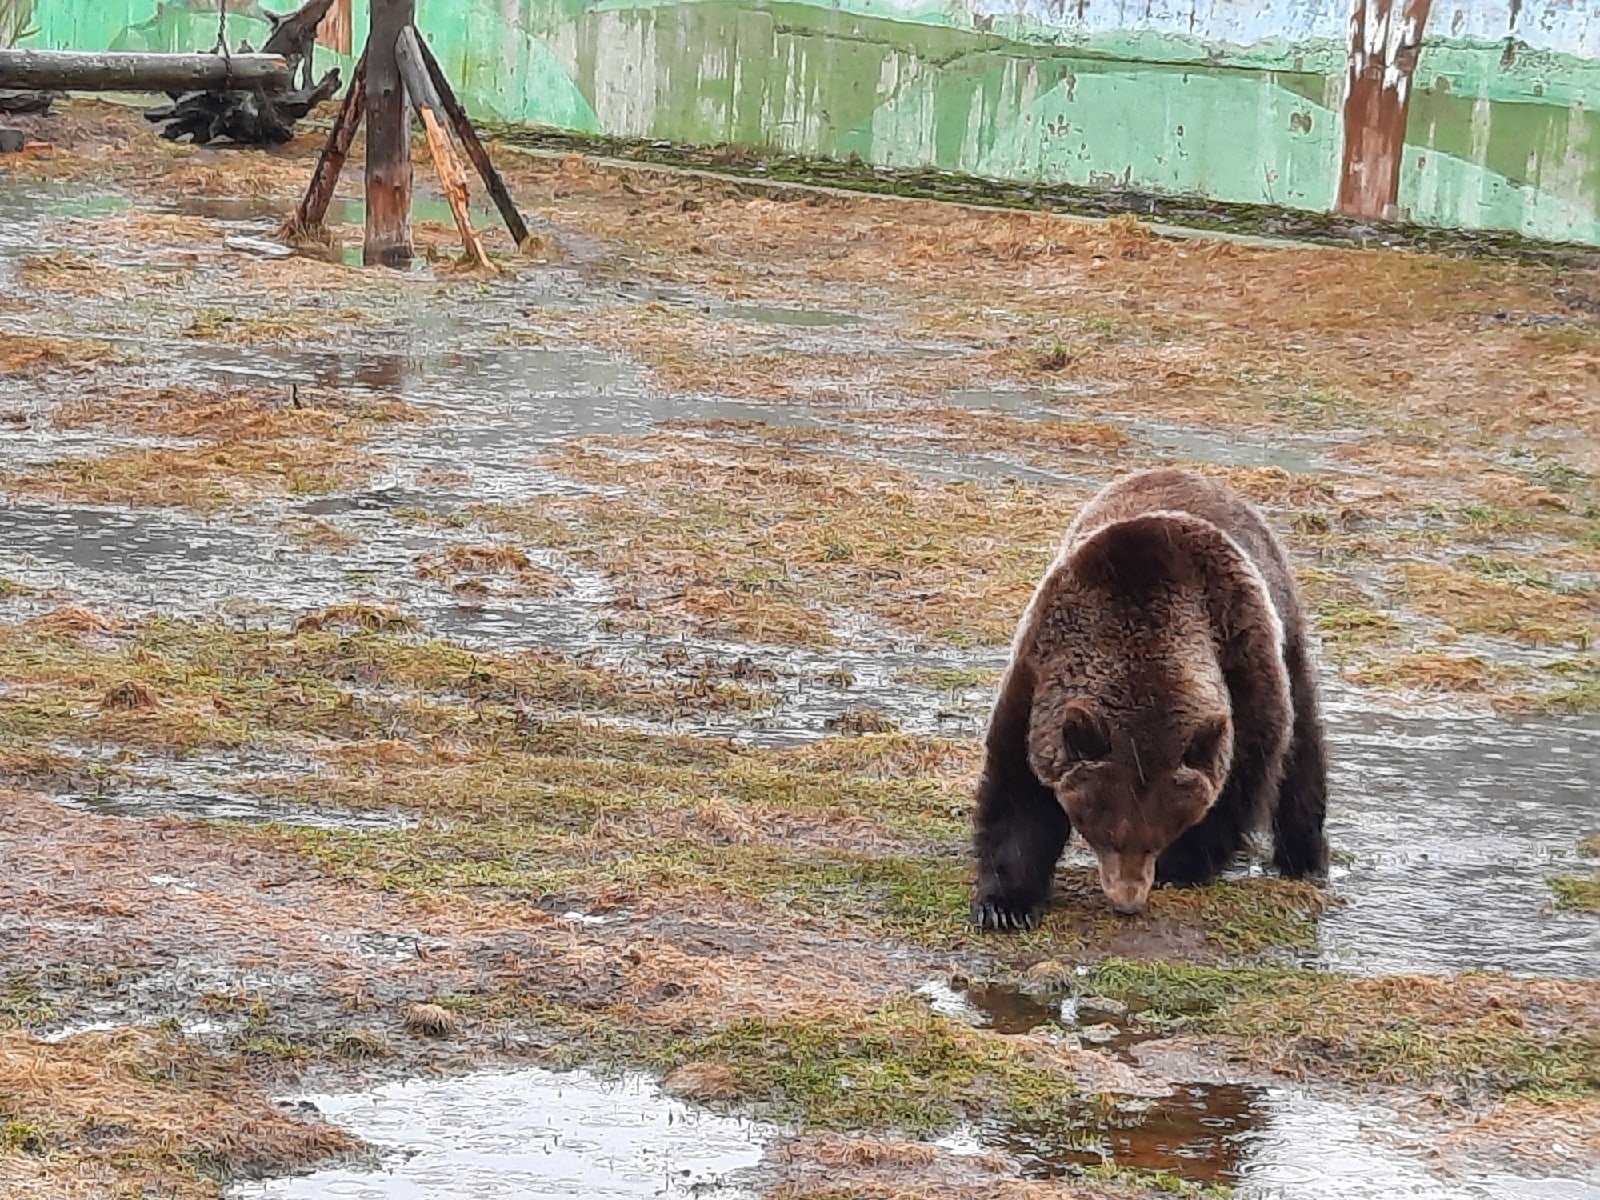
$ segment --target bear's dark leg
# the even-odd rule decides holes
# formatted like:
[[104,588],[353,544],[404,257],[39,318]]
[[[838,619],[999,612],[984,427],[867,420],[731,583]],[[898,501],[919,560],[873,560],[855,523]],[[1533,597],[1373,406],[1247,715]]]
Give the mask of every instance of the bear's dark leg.
[[1324,829],[1327,804],[1326,755],[1315,679],[1303,645],[1294,645],[1287,656],[1295,714],[1292,740],[1273,812],[1274,865],[1282,875],[1289,877],[1322,877],[1327,872],[1329,852]]
[[974,845],[978,866],[972,920],[982,928],[1006,930],[1036,928],[1048,897],[1054,869],[1070,832],[1069,822],[1054,793],[1034,775],[1027,759],[1027,740],[1033,688],[1032,674],[1017,666],[1010,671],[990,722],[974,820]]
[[1157,882],[1183,885],[1208,883],[1235,862],[1250,831],[1259,825],[1268,801],[1272,798],[1276,779],[1270,758],[1255,747],[1236,744],[1231,772],[1214,805],[1202,820],[1179,837],[1157,860]]

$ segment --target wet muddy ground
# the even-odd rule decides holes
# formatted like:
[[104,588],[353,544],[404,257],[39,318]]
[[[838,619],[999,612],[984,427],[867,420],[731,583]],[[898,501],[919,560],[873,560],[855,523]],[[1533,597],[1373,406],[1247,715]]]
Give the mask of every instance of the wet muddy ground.
[[[314,135],[271,155],[169,147],[118,109],[77,103],[34,131],[52,144],[0,164],[0,865],[0,1190],[20,1195],[336,1196],[475,1195],[1600,1197],[1600,944],[1594,839],[1600,778],[1600,279],[1583,267],[1161,238],[1147,228],[801,192],[496,149],[540,237],[491,279],[455,269],[452,227],[434,199],[419,205],[420,265],[403,275],[352,268],[359,198],[336,207],[343,247],[325,260],[263,252],[309,172]],[[1078,503],[1116,473],[1163,461],[1214,471],[1262,502],[1290,542],[1318,623],[1333,756],[1335,872],[1324,892],[1245,867],[1213,888],[1159,893],[1146,918],[1113,919],[1074,851],[1043,930],[1015,938],[967,930],[965,833],[977,742],[1014,619]]]

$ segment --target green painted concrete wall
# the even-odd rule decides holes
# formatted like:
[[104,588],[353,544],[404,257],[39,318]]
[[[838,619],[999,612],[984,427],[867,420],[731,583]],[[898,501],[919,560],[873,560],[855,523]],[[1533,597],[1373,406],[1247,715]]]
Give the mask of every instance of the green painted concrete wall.
[[[833,0],[418,0],[418,23],[475,113],[575,130],[703,143],[731,142],[896,165],[934,165],[1001,179],[1098,185],[1328,211],[1335,199],[1340,159],[1347,0]],[[1600,243],[1600,5],[1584,0],[1435,0],[1414,79],[1399,202],[1403,216],[1431,225],[1516,230],[1537,237]],[[217,0],[34,0],[32,45],[67,48],[194,49],[215,41]],[[229,0],[234,38],[265,39],[257,0]],[[366,28],[366,0],[353,0],[354,29]]]

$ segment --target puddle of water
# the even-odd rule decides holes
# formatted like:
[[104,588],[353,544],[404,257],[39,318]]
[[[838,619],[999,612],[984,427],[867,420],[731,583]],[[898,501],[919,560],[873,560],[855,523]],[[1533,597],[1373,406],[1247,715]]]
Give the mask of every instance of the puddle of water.
[[1110,1100],[1073,1114],[1080,1119],[982,1123],[968,1127],[946,1142],[949,1148],[999,1150],[1016,1159],[1026,1177],[1057,1178],[1075,1173],[1079,1167],[1111,1163],[1121,1167],[1167,1172],[1196,1183],[1234,1183],[1243,1176],[1243,1159],[1249,1147],[1243,1135],[1262,1127],[1269,1118],[1261,1103],[1262,1089],[1236,1085],[1186,1085],[1162,1100]]
[[303,1097],[324,1116],[377,1147],[396,1151],[379,1170],[331,1169],[299,1177],[237,1186],[227,1192],[231,1200],[398,1200],[424,1196],[432,1200],[478,1200],[495,1196],[528,1199],[584,1197],[602,1200],[672,1196],[735,1196],[747,1194],[730,1185],[730,1176],[756,1165],[776,1129],[760,1123],[710,1114],[662,1095],[656,1083],[637,1074],[606,1082],[584,1072],[561,1074],[534,1069],[440,1081],[409,1081],[354,1094]]
[[1386,1139],[1401,1128],[1396,1113],[1376,1106],[1359,1107],[1315,1098],[1300,1090],[1223,1084],[1182,1086],[1166,1098],[1075,1105],[1058,1121],[982,1122],[965,1126],[939,1144],[960,1154],[1001,1151],[1015,1158],[1029,1177],[1049,1179],[1071,1176],[1083,1167],[1102,1164],[1169,1173],[1194,1183],[1227,1185],[1244,1200],[1600,1200],[1600,1186],[1584,1173],[1536,1177],[1488,1171],[1442,1178]]
[[1335,870],[1331,886],[1346,902],[1325,914],[1320,923],[1324,962],[1364,973],[1457,971],[1482,968],[1580,978],[1600,975],[1600,924],[1589,915],[1552,911],[1546,878],[1581,866],[1576,843],[1595,825],[1596,789],[1600,782],[1600,723],[1593,720],[1417,719],[1372,712],[1332,692],[1328,709],[1332,761],[1330,842],[1354,861]]
[[[98,793],[68,793],[54,798],[65,807],[101,815],[141,818],[177,815],[196,820],[229,821],[257,824],[273,823],[327,830],[371,831],[410,828],[416,824],[415,817],[399,812],[369,812],[287,804],[249,795],[190,784],[172,787],[123,787]],[[179,887],[182,881],[151,880]]]
[[856,314],[820,309],[801,309],[770,305],[719,305],[712,309],[717,315],[735,320],[762,324],[801,328],[833,328],[863,324],[866,319]]

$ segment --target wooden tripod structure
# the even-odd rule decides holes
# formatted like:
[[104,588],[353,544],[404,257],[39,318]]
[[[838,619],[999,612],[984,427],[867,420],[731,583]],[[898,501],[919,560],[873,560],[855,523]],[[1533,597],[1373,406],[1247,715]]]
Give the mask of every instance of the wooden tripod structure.
[[470,221],[467,206],[467,175],[450,140],[450,128],[482,178],[517,247],[524,245],[529,233],[504,183],[430,49],[414,28],[414,0],[372,0],[368,40],[302,201],[287,228],[296,237],[319,237],[343,166],[363,117],[367,127],[365,175],[366,217],[363,260],[367,265],[406,266],[413,256],[410,220],[412,185],[409,108],[415,108],[423,124],[432,159],[470,259],[480,266],[490,265]]

